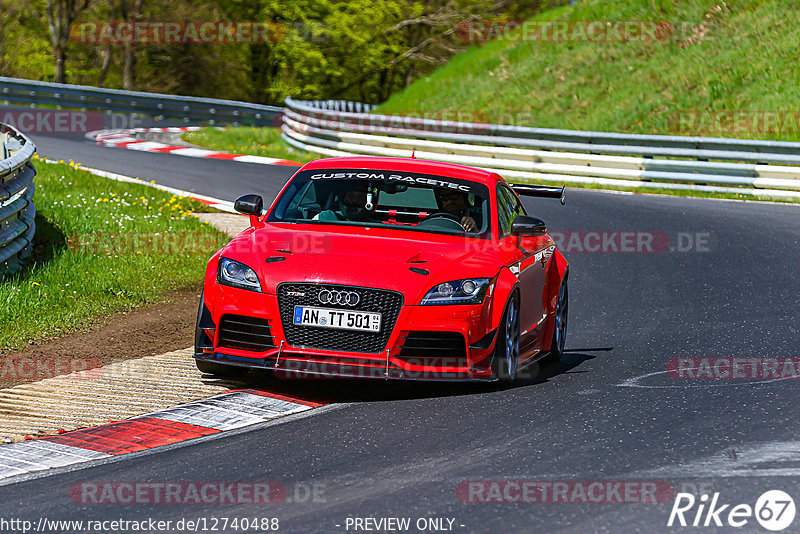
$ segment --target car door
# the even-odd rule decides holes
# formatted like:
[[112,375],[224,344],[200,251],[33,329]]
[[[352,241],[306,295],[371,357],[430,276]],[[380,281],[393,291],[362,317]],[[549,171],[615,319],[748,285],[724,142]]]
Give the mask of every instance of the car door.
[[548,245],[548,239],[544,236],[511,236],[511,225],[518,214],[527,214],[516,194],[506,184],[500,184],[497,191],[499,226],[501,238],[505,249],[514,251],[509,257],[508,265],[512,272],[517,275],[520,285],[520,359],[526,359],[534,348],[546,313],[543,292],[545,280],[545,268],[544,253]]

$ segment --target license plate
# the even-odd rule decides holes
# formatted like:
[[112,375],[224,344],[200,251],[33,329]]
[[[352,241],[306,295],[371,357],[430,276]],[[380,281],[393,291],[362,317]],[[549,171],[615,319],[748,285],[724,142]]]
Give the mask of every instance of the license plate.
[[330,309],[324,308],[301,306],[294,306],[293,324],[304,326],[313,326],[340,329],[375,332],[380,332],[381,318],[380,313],[351,310]]

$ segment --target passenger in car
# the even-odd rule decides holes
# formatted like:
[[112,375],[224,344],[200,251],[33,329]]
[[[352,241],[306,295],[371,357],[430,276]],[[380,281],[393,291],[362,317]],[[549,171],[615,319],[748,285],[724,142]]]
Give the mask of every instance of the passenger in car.
[[463,228],[468,232],[476,232],[480,229],[476,221],[471,212],[471,206],[469,194],[460,191],[438,188],[434,191],[438,207],[441,211],[458,217]]
[[377,222],[378,222],[374,213],[366,208],[368,192],[367,193],[368,183],[353,181],[346,184],[344,190],[340,191],[336,196],[335,202],[338,208],[325,210],[316,215],[312,220],[327,221]]

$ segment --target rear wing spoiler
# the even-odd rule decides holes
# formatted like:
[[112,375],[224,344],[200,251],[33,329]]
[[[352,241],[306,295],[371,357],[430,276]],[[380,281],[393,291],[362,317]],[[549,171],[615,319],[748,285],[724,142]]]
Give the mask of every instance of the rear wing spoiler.
[[535,197],[556,198],[560,199],[562,205],[565,205],[565,186],[561,187],[542,186],[523,184],[510,184],[513,190],[519,195],[530,196]]

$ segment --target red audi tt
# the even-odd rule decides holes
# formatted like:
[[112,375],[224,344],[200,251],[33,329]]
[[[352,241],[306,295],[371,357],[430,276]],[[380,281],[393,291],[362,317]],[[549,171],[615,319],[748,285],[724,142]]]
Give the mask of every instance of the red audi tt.
[[289,180],[265,214],[261,197],[248,194],[237,199],[236,210],[250,216],[251,226],[215,254],[208,263],[197,322],[194,358],[201,372],[234,377],[252,368],[269,369],[284,377],[336,376],[353,378],[516,381],[522,368],[538,361],[556,362],[563,354],[568,314],[568,263],[546,231],[545,222],[527,214],[517,195],[563,198],[564,188],[508,184],[497,174],[475,168],[416,159],[353,157],[316,160],[305,165]]

